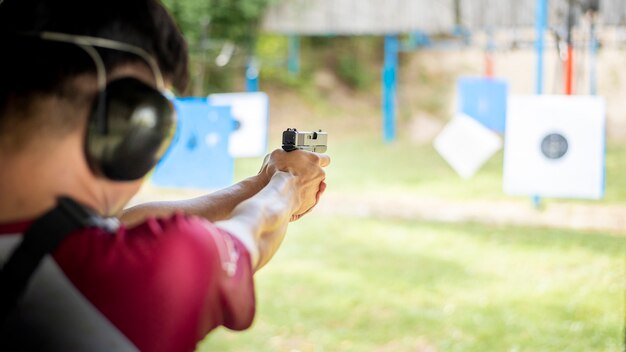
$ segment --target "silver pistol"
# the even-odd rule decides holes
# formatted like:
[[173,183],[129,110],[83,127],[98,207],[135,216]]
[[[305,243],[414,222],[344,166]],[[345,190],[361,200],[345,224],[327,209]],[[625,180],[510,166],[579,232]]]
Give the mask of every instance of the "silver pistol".
[[295,150],[305,150],[320,153],[326,152],[327,148],[327,133],[320,130],[316,132],[307,132],[299,131],[294,128],[289,128],[283,132],[282,139],[282,149],[288,152]]

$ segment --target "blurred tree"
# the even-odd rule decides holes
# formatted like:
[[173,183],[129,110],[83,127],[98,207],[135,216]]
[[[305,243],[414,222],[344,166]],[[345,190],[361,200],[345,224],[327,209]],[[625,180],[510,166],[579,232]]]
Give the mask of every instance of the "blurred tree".
[[213,36],[220,38],[229,39],[240,45],[252,45],[257,37],[261,18],[270,0],[211,0],[211,32]]
[[[192,57],[192,66],[193,95],[200,95],[210,91],[230,90],[232,85],[232,77],[235,73],[231,67],[216,67],[207,56],[207,52],[220,46],[215,42],[231,41],[247,55],[253,54],[259,32],[259,26],[266,7],[273,0],[162,0],[163,4],[169,9],[186,37]],[[207,69],[209,73],[209,82],[205,79]]]

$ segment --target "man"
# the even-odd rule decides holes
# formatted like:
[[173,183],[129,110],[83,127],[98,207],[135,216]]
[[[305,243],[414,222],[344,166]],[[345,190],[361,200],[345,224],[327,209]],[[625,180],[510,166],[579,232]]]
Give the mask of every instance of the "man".
[[[120,180],[100,172],[90,164],[85,139],[89,138],[88,121],[102,89],[99,76],[104,73],[107,82],[129,77],[156,88],[161,74],[165,85],[183,91],[187,82],[187,51],[185,42],[168,14],[157,0],[6,0],[0,3],[0,121],[0,248],[9,253],[35,220],[54,207],[59,196],[68,196],[101,215],[119,217],[124,225],[113,231],[93,227],[76,231],[64,239],[52,254],[54,264],[98,313],[128,342],[127,347],[147,351],[190,351],[211,330],[221,325],[237,330],[249,328],[255,311],[252,274],[268,262],[281,243],[289,221],[298,218],[313,208],[325,188],[323,168],[331,161],[324,155],[300,151],[288,153],[277,150],[268,155],[258,174],[219,192],[186,201],[142,204],[123,211],[124,206],[138,190],[144,179]],[[53,348],[31,336],[22,340],[24,350]],[[53,317],[62,326],[72,315]],[[72,44],[77,35],[89,38]],[[42,33],[58,33],[47,39]],[[0,256],[0,264],[8,259]]]

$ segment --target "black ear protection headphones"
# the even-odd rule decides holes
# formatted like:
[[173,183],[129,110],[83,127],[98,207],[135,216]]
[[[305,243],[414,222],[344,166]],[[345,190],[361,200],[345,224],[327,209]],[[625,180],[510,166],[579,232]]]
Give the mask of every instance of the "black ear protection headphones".
[[[160,91],[164,89],[163,77],[155,59],[144,49],[125,43],[109,39],[52,32],[40,32],[35,35],[44,40],[75,44],[84,50],[94,62],[97,74],[98,94],[94,100],[88,121],[84,149],[87,162],[94,173],[111,180],[120,181],[136,180],[146,175],[157,163],[169,146],[175,131],[175,113],[173,105]],[[135,78],[129,77],[120,78],[107,83],[105,66],[101,56],[95,48],[111,49],[135,54],[144,60],[153,72],[157,89]]]

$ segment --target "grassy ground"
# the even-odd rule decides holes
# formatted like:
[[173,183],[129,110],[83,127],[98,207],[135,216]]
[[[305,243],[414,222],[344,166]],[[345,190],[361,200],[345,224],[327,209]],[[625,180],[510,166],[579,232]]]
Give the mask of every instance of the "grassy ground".
[[254,326],[246,332],[236,333],[220,330],[209,335],[199,347],[199,351],[618,351],[623,340],[624,264],[624,238],[576,232],[525,228],[488,227],[475,224],[455,225],[374,219],[368,220],[332,217],[311,216],[291,226],[288,237],[272,263],[256,276],[258,311]]
[[[476,224],[444,224],[382,219],[360,219],[313,214],[291,225],[286,241],[274,260],[256,276],[258,311],[255,324],[248,331],[235,333],[222,329],[212,333],[199,346],[199,351],[589,351],[620,351],[623,342],[625,262],[625,238],[596,233],[521,227],[498,227]],[[471,180],[461,180],[429,146],[415,146],[403,141],[386,147],[373,135],[350,135],[339,143],[334,132],[329,149],[334,161],[328,172],[330,192],[394,192],[454,199],[506,199],[501,189],[502,154],[497,155]],[[609,146],[607,160],[607,192],[605,200],[593,204],[626,204],[626,146]],[[260,159],[237,161],[237,179],[258,171]]]

